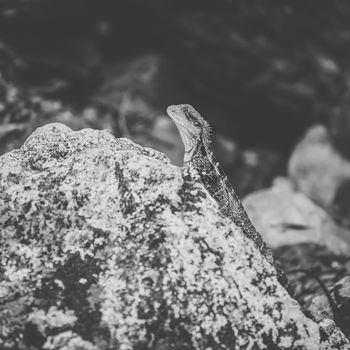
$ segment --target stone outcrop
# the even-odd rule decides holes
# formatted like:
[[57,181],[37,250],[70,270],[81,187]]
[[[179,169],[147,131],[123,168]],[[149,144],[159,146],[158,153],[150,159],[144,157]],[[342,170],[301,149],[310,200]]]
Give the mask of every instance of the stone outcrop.
[[0,157],[0,321],[0,348],[8,350],[48,349],[52,350],[165,349],[349,349],[348,341],[339,333],[331,340],[325,339],[318,325],[303,314],[299,305],[278,282],[274,269],[234,224],[220,215],[218,209],[201,184],[195,183],[185,170],[175,166],[161,153],[139,146],[126,139],[115,139],[109,132],[86,129],[75,133],[62,124],[50,124],[36,130],[20,148]]

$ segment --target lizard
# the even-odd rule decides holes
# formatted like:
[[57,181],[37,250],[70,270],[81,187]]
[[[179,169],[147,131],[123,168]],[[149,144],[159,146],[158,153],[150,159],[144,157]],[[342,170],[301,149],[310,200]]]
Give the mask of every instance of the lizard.
[[[275,268],[278,281],[287,291],[294,298],[293,288],[289,282],[286,273],[274,257],[272,252],[255,228],[249,218],[238,196],[223,170],[216,159],[211,148],[211,129],[207,121],[189,104],[181,104],[179,105],[172,105],[167,108],[167,113],[175,124],[179,132],[185,147],[184,160],[184,166],[195,172],[199,177],[207,191],[217,203],[222,214],[227,217],[242,229],[243,233],[251,240],[252,240],[257,248],[266,259]],[[329,339],[335,334],[346,341],[345,336],[341,332],[334,321],[329,318],[322,315],[317,316],[313,313],[306,310],[302,307],[302,309],[306,316],[318,323],[322,331]]]
[[223,170],[216,159],[211,148],[211,129],[208,123],[191,105],[185,104],[179,105],[172,105],[167,108],[167,112],[169,116],[175,124],[179,132],[185,147],[184,160],[184,166],[189,168],[199,175],[201,181],[206,189],[218,204],[220,212],[240,227],[245,235],[252,240],[262,254],[276,269],[278,281],[291,293],[291,287],[284,271],[275,259],[271,250],[264,241],[251,222],[238,196]]

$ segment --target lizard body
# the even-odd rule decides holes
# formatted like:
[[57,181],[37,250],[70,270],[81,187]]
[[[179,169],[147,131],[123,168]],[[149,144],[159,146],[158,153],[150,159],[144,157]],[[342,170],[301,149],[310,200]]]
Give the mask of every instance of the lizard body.
[[[277,274],[277,278],[281,285],[285,287],[289,294],[293,296],[292,288],[284,271],[274,257],[270,249],[263,240],[251,222],[238,196],[234,190],[227,177],[217,161],[211,149],[210,130],[210,126],[192,106],[187,104],[181,105],[173,105],[168,107],[167,112],[177,127],[185,147],[184,161],[184,165],[193,170],[199,177],[209,194],[215,199],[219,206],[220,211],[242,229],[243,233],[252,240],[261,253],[274,267]],[[322,315],[317,315],[302,308],[303,312],[315,322],[319,324],[321,330],[321,334],[331,339],[335,333],[334,339],[340,338],[342,340],[347,341],[345,336],[336,325],[334,321]]]
[[276,269],[279,282],[286,288],[289,289],[288,281],[285,273],[278,263],[275,259],[270,249],[263,240],[251,222],[243,207],[239,198],[233,188],[224,172],[217,161],[211,149],[210,130],[209,125],[190,104],[168,106],[167,112],[177,127],[185,147],[184,165],[192,169],[197,173],[208,192],[216,201],[222,214],[229,218],[240,227],[245,235],[254,242],[256,246],[263,255]]

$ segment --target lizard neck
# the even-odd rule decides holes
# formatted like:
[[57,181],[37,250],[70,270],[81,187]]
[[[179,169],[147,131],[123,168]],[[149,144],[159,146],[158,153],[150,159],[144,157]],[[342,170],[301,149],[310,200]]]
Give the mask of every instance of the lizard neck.
[[213,156],[214,158],[212,151],[206,147],[205,143],[204,143],[202,138],[195,143],[194,143],[192,149],[185,149],[184,160],[184,165],[192,168],[196,170],[200,174],[208,171],[211,167]]
[[219,190],[223,185],[225,188],[229,185],[227,178],[218,163],[213,153],[206,143],[201,140],[196,143],[194,148],[191,153],[185,153],[184,161],[185,165],[195,170],[208,191],[212,197],[220,203],[222,199],[219,194]]
[[185,165],[195,170],[211,197],[215,199],[218,204],[220,209],[224,215],[228,216],[232,220],[236,222],[237,221],[235,208],[232,207],[231,203],[240,203],[240,202],[236,194],[225,173],[217,161],[212,151],[206,145],[204,142],[198,142],[195,147],[192,153],[185,158]]

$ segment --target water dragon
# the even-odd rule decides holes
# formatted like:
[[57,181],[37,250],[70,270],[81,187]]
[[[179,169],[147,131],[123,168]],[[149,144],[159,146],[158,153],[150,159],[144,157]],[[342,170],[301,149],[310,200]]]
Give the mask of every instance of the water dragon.
[[208,192],[216,201],[222,214],[231,219],[234,223],[240,227],[245,235],[255,243],[255,245],[267,260],[275,267],[279,281],[290,293],[290,286],[285,273],[278,262],[275,259],[270,249],[263,240],[251,222],[239,198],[216,159],[211,148],[211,136],[210,126],[192,106],[187,104],[173,105],[167,108],[167,113],[173,121],[178,129],[185,147],[184,162],[184,166],[191,168],[199,175],[200,179]]
[[[208,192],[216,201],[222,214],[230,219],[241,228],[243,232],[248,238],[252,240],[261,253],[275,268],[278,280],[286,289],[292,297],[293,295],[293,289],[288,281],[286,274],[274,257],[270,249],[260,236],[251,222],[239,198],[216,159],[211,148],[211,133],[210,126],[192,106],[187,104],[169,106],[166,111],[177,127],[185,147],[184,162],[184,166],[188,167],[194,171],[199,177]],[[317,316],[313,313],[309,312],[302,308],[305,314],[319,324],[320,328],[326,336],[330,337],[335,334],[347,343],[346,337],[341,332],[334,322],[334,321],[322,315]],[[335,310],[333,315],[336,316]]]

